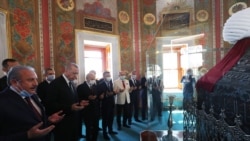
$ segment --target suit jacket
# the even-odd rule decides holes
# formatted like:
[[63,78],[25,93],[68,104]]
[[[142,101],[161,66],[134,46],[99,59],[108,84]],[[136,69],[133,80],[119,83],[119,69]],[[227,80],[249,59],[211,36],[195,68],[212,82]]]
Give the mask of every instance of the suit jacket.
[[48,88],[49,84],[45,79],[44,81],[39,84],[37,88],[37,93],[43,104],[44,104],[44,100],[45,101]]
[[[0,140],[3,141],[28,141],[27,136],[27,131],[32,127],[42,121],[41,120],[41,119],[39,120],[29,106],[22,97],[15,92],[9,88],[6,89],[0,93]],[[41,110],[43,125],[45,128],[47,125],[47,117],[45,114],[44,107],[39,103],[37,95],[32,95],[34,101],[40,109]],[[29,141],[45,141],[45,137],[34,139]]]
[[137,87],[137,89],[132,91],[136,91],[140,90],[140,87],[141,85],[139,80],[135,80],[135,84],[134,82],[131,78],[129,81],[130,88],[131,87]]
[[[100,111],[99,106],[100,106],[99,103],[99,97],[97,89],[97,85],[93,85],[92,88],[89,87],[86,81],[85,82],[81,84],[77,87],[77,91],[79,99],[79,100],[89,100],[89,103],[89,105],[83,109],[85,116],[95,115],[99,115],[99,109]],[[91,100],[90,101],[88,97],[91,95],[95,95],[97,96],[95,100]],[[96,114],[93,114],[94,113]]]
[[[113,82],[111,81],[107,82],[103,80],[98,86],[98,91],[99,95],[103,93],[104,93],[104,98],[102,100],[102,105],[103,107],[107,107],[111,106],[114,107],[115,101],[115,93],[113,91]],[[114,95],[111,96],[107,95],[107,92],[113,92]],[[108,88],[107,83],[109,83],[109,87]]]
[[141,78],[141,85],[142,89],[147,89],[147,80],[145,76]]
[[[76,131],[78,127],[77,125],[79,121],[78,116],[79,118],[79,112],[77,111],[72,111],[71,108],[72,104],[78,102],[78,100],[77,93],[73,94],[71,90],[71,89],[62,75],[58,77],[49,84],[48,91],[45,102],[45,106],[47,111],[48,111],[48,114],[51,114],[59,111],[62,110],[65,115],[61,122],[57,123],[56,127],[55,128],[56,132],[65,132],[70,134],[70,132],[74,132]],[[65,135],[60,135],[63,136]]]
[[[125,89],[124,91],[117,94],[116,97],[116,104],[125,104],[125,100],[127,100],[127,103],[130,103],[130,99],[129,90],[130,88],[129,81],[125,79],[124,81],[125,85]],[[118,91],[117,90],[119,91],[120,89],[124,89],[124,87],[121,79],[118,79],[114,81],[114,91]]]
[[0,92],[4,90],[7,86],[8,88],[7,81],[7,76],[6,75],[1,78],[0,79]]

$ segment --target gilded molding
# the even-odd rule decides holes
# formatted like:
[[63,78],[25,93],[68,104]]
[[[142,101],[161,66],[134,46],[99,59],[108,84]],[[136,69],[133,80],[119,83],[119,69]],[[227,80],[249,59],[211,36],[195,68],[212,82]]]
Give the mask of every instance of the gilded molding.
[[40,58],[41,68],[40,66],[41,72],[43,72],[43,68],[42,66],[44,66],[44,53],[43,38],[43,30],[42,15],[42,11],[43,13],[42,8],[42,0],[38,0],[38,11],[39,19],[38,17],[39,21],[39,38],[40,54]]
[[49,16],[48,14],[49,18],[49,37],[50,51],[50,65],[53,69],[54,67],[54,58],[53,43],[53,28],[52,19],[53,21],[52,16],[52,0],[48,0],[48,4]]

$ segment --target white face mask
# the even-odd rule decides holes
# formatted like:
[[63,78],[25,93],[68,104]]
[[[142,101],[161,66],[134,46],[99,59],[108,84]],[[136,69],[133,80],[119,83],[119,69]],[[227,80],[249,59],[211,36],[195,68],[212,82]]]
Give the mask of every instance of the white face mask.
[[93,85],[97,82],[94,80],[90,80],[89,83],[91,85]]
[[112,78],[110,77],[106,77],[106,81],[111,81]]
[[48,81],[53,81],[55,79],[55,75],[48,75],[47,78]]
[[132,75],[131,77],[132,79],[136,79],[136,75]]
[[120,79],[123,80],[125,79],[125,76],[120,76]]

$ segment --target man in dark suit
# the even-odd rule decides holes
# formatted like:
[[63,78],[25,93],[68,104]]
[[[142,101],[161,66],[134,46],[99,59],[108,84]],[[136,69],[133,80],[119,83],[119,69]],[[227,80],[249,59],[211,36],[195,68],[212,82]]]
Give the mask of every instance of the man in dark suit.
[[147,116],[148,106],[148,99],[147,101],[148,95],[147,97],[148,90],[148,86],[147,88],[148,84],[147,85],[146,71],[144,75],[141,79],[141,102],[142,106],[141,110],[142,116],[142,120],[146,120],[148,115]]
[[59,115],[63,112],[61,111],[53,114],[48,118],[45,113],[44,108],[41,103],[40,103],[36,94],[36,88],[38,83],[37,80],[37,76],[33,68],[25,66],[17,66],[12,68],[8,74],[8,79],[7,81],[10,86],[0,93],[0,141],[26,141],[30,140],[35,141],[48,141],[46,137],[47,134],[54,129],[54,125],[49,126],[49,122],[51,123],[55,123],[61,120],[64,117]]
[[132,71],[131,74],[131,79],[129,80],[130,88],[132,88],[132,91],[130,93],[130,104],[129,115],[128,124],[131,125],[132,120],[132,116],[134,116],[134,120],[137,122],[141,122],[141,119],[140,121],[138,117],[139,111],[139,101],[141,85],[140,86],[140,81],[137,80],[136,71]]
[[80,124],[80,120],[79,111],[83,109],[84,107],[88,105],[88,101],[80,101],[78,100],[78,96],[75,89],[72,85],[73,81],[78,78],[77,77],[79,72],[78,65],[74,63],[70,63],[65,66],[65,70],[63,74],[51,82],[49,86],[48,91],[45,102],[45,106],[49,113],[52,113],[57,110],[62,109],[65,116],[63,120],[59,123],[56,126],[53,133],[54,133],[54,141],[77,141],[79,138]]
[[46,98],[47,90],[50,83],[52,81],[55,79],[55,73],[54,69],[50,68],[46,68],[44,71],[45,80],[40,83],[39,84],[37,88],[37,93],[40,98],[42,103],[44,104],[44,102]]
[[99,96],[97,91],[97,87],[95,78],[95,74],[91,73],[88,73],[86,76],[86,81],[78,86],[77,88],[77,92],[79,97],[79,100],[84,100],[89,101],[89,105],[83,110],[82,117],[84,121],[86,128],[86,141],[97,141],[98,132],[99,118],[100,113]]
[[154,119],[156,115],[157,114],[158,114],[158,118],[159,120],[162,115],[162,95],[164,87],[163,84],[162,78],[163,77],[154,75],[152,79],[152,101],[153,105],[152,106],[151,119],[149,120],[154,121]]
[[4,59],[2,62],[2,69],[5,74],[1,79],[0,77],[0,91],[4,90],[7,86],[8,88],[7,81],[7,74],[10,69],[15,66],[19,65],[19,62],[18,64],[17,60],[10,58],[6,58],[8,59]]
[[117,132],[113,131],[114,110],[115,106],[115,94],[113,90],[113,84],[111,76],[109,71],[105,71],[103,74],[103,80],[98,86],[98,90],[101,100],[102,104],[101,108],[102,114],[102,122],[103,136],[105,140],[109,140],[110,139],[107,133],[107,127],[108,129],[108,133],[111,134],[117,134]]

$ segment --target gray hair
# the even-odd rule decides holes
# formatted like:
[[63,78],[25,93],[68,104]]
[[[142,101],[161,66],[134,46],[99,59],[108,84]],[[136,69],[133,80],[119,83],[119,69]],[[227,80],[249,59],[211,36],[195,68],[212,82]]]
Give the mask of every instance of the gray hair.
[[7,84],[10,85],[10,81],[13,80],[20,80],[21,78],[21,71],[24,70],[29,70],[35,72],[35,69],[33,67],[29,66],[14,66],[16,67],[12,67],[8,73],[7,76]]
[[95,76],[95,74],[90,72],[86,75],[86,79],[88,80],[90,76]]
[[71,70],[72,68],[73,67],[78,68],[78,65],[76,63],[70,62],[69,64],[68,62],[65,66],[65,70]]

